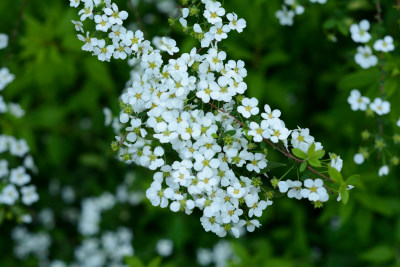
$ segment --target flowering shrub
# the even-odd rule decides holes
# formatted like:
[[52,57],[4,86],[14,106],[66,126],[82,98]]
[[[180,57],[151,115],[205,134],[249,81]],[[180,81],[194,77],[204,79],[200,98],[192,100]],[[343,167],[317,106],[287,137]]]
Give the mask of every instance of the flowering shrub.
[[[39,200],[39,195],[37,194],[35,185],[30,185],[31,179],[29,172],[36,172],[37,170],[32,157],[29,153],[29,148],[25,139],[18,139],[13,136],[6,135],[2,132],[0,135],[0,221],[0,225],[5,218],[12,219],[16,218],[19,222],[31,223],[31,215],[26,211],[25,207],[31,205]],[[2,95],[0,95],[0,113],[3,118],[5,113],[9,112],[16,117],[20,117],[25,114],[19,104],[13,103],[7,104],[4,100]],[[0,92],[4,90],[16,77],[10,73],[8,68],[4,67],[0,69]],[[0,49],[6,48],[8,44],[8,36],[4,34],[0,34]]]
[[[1,203],[2,232],[0,262],[8,266],[150,266],[154,267],[189,266],[326,266],[395,266],[398,240],[398,169],[395,164],[399,118],[398,62],[398,11],[394,3],[364,0],[312,1],[213,1],[132,0],[128,1],[55,1],[0,1],[2,16],[0,47],[10,43],[6,49],[0,50],[1,71],[7,84],[2,91],[0,134],[7,144],[23,142],[30,145],[25,156],[34,157],[41,179],[33,179],[37,167],[28,168],[24,158],[14,154],[9,144],[0,159],[8,162],[8,174],[0,180],[0,191],[10,183],[16,188],[20,198],[12,205]],[[11,182],[10,170],[24,166],[41,199],[29,205],[24,203],[22,187]],[[280,27],[280,20],[297,23],[292,27]],[[347,178],[352,172],[363,175]],[[282,18],[275,17],[280,7]]]
[[[104,32],[110,39],[92,37],[88,31],[85,38],[80,33],[77,37],[85,43],[81,49],[91,52],[102,61],[108,61],[112,58],[123,59],[132,56],[138,60],[138,66],[127,89],[121,96],[121,107],[120,122],[124,131],[111,146],[118,151],[120,159],[128,163],[132,162],[155,171],[154,180],[145,194],[154,206],[169,207],[174,212],[183,211],[190,215],[195,207],[204,212],[200,220],[205,230],[224,237],[229,230],[238,238],[242,225],[250,232],[261,225],[255,217],[260,217],[264,209],[273,203],[272,199],[277,192],[288,193],[288,197],[307,198],[318,208],[330,198],[327,190],[334,190],[343,196],[344,204],[348,199],[347,184],[339,173],[342,167],[342,159],[335,154],[330,154],[330,162],[321,162],[325,152],[320,142],[315,142],[308,129],[289,130],[280,118],[281,112],[266,105],[260,119],[257,99],[244,97],[247,86],[243,79],[248,75],[243,61],[227,60],[227,53],[218,47],[219,42],[227,38],[230,31],[242,32],[247,23],[234,13],[227,13],[218,1],[194,1],[181,9],[181,16],[177,19],[186,34],[190,34],[200,41],[201,49],[195,47],[175,58],[170,57],[180,51],[175,40],[169,37],[153,38],[154,49],[149,41],[144,39],[144,33],[140,30],[134,32],[122,27],[129,14],[110,1],[82,1],[81,20],[91,19],[95,21],[97,31]],[[280,178],[268,179],[267,173],[274,165],[269,165],[267,158],[268,145],[292,160],[290,169]],[[294,184],[291,180],[281,181],[287,173],[297,171],[298,180]],[[329,171],[330,178],[318,172],[316,167]],[[194,19],[204,17],[202,27]],[[83,31],[81,24],[73,21],[79,31]],[[325,178],[329,182],[326,186],[319,177]],[[71,1],[71,6],[78,7],[75,1]],[[165,65],[163,57],[169,58]]]

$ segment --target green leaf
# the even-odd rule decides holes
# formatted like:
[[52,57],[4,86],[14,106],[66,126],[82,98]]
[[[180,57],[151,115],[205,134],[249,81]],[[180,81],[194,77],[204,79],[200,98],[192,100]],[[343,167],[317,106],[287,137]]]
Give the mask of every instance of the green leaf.
[[280,167],[286,166],[288,165],[280,162],[276,162],[270,161],[268,162],[267,163],[267,167],[263,169],[262,169],[260,173],[265,173],[273,169]]
[[125,262],[128,266],[133,267],[145,267],[145,265],[143,263],[138,257],[134,256],[132,257],[127,257],[125,258]]
[[218,139],[218,135],[216,133],[212,133],[212,137],[215,139]]
[[328,171],[329,173],[330,178],[337,183],[343,183],[343,179],[341,174],[336,169],[332,167],[329,167]]
[[323,26],[324,29],[331,29],[335,27],[337,23],[335,19],[329,19],[325,21],[322,26]]
[[388,245],[384,244],[383,244],[376,246],[366,251],[360,255],[360,259],[366,261],[376,263],[380,263],[387,262],[394,259],[394,255],[393,248]]
[[352,73],[345,76],[340,80],[338,85],[339,89],[344,90],[350,90],[354,88],[362,88],[372,85],[370,84],[375,84],[377,80],[379,80],[380,74],[381,76],[379,69],[375,68],[369,68],[371,69],[357,71]]
[[307,163],[307,161],[303,161],[303,162],[300,167],[300,172],[302,172],[306,169]]
[[225,135],[228,135],[232,136],[236,134],[236,130],[230,130],[226,132],[225,131]]
[[309,158],[308,161],[311,166],[316,167],[321,167],[321,162],[316,158]]
[[311,146],[309,148],[307,152],[307,155],[311,155],[315,150],[315,142],[313,142]]
[[349,193],[347,189],[347,186],[344,182],[340,188],[340,192],[341,198],[342,203],[346,205],[349,199]]
[[148,264],[148,267],[159,267],[161,263],[162,259],[161,257],[158,257],[154,259]]
[[367,208],[371,211],[373,211],[385,216],[392,216],[394,212],[392,208],[388,205],[387,201],[380,196],[376,196],[371,194],[371,193],[366,194],[364,193],[354,193],[352,194],[356,197],[360,204]]
[[317,150],[319,151],[315,151],[310,154],[309,153],[309,158],[321,159],[325,154],[325,151],[323,150]]
[[347,178],[346,180],[346,184],[353,185],[357,184],[360,180],[361,176],[357,174],[355,175],[353,175]]
[[292,151],[293,154],[297,157],[301,159],[306,159],[307,157],[307,155],[301,150],[297,148],[293,148]]

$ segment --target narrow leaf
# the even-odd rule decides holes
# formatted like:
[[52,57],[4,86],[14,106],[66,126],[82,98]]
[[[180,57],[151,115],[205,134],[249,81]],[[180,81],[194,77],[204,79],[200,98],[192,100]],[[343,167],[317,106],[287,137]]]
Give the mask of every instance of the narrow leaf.
[[329,173],[330,178],[336,182],[337,183],[343,183],[343,179],[341,174],[336,169],[332,167],[329,167],[328,171]]
[[297,157],[301,159],[306,159],[307,157],[307,155],[301,150],[297,148],[293,148],[292,151],[293,154]]

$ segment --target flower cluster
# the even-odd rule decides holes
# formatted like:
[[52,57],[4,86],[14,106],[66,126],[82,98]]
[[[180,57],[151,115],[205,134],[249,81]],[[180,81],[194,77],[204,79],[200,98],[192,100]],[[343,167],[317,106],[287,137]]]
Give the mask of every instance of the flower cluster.
[[[28,171],[32,172],[36,172],[36,168],[32,156],[29,155],[29,148],[27,142],[23,139],[16,139],[15,137],[1,134],[0,139],[0,207],[10,207],[21,203],[28,206],[38,201],[39,197],[36,191],[36,187],[28,184],[31,182],[31,177]],[[0,114],[8,112],[19,118],[24,115],[24,112],[18,104],[12,103],[6,104],[2,96],[0,94]],[[15,79],[15,75],[11,74],[8,68],[4,67],[0,69],[0,92],[10,83]],[[7,47],[8,43],[8,36],[4,34],[0,34],[0,49]],[[30,215],[21,213],[16,215],[18,219],[24,222],[29,223],[31,219]]]
[[347,100],[350,105],[351,105],[351,109],[354,111],[361,110],[361,111],[365,111],[369,110],[380,116],[388,114],[390,111],[390,103],[387,101],[385,101],[380,98],[375,98],[373,102],[367,97],[366,96],[362,96],[359,90],[355,89],[353,89],[350,94],[350,95]]
[[[121,112],[119,118],[122,133],[111,146],[118,151],[120,159],[128,163],[133,163],[155,171],[152,184],[145,194],[154,206],[168,207],[174,212],[182,211],[190,215],[196,207],[204,212],[200,220],[205,230],[224,237],[229,231],[237,238],[244,227],[251,232],[261,225],[257,219],[272,202],[275,190],[264,186],[259,176],[268,170],[266,144],[278,149],[287,156],[302,164],[301,171],[305,171],[308,163],[321,168],[320,159],[325,153],[320,142],[315,142],[308,129],[289,130],[280,116],[280,110],[273,110],[266,104],[259,120],[258,99],[243,97],[247,87],[244,79],[247,75],[244,61],[228,60],[227,53],[217,46],[232,31],[242,32],[246,24],[245,19],[239,19],[235,13],[227,13],[219,1],[201,0],[202,5],[191,5],[181,9],[181,15],[178,19],[185,33],[190,34],[199,41],[201,49],[193,48],[188,52],[172,57],[180,51],[175,40],[168,37],[154,37],[153,44],[144,39],[144,33],[139,30],[135,32],[125,29],[121,24],[127,17],[126,11],[120,11],[114,3],[107,1],[102,6],[87,0],[82,2],[94,13],[81,19],[95,19],[96,29],[107,33],[108,43],[103,39],[77,35],[86,42],[82,49],[91,52],[101,60],[133,57],[136,64],[129,86],[121,96]],[[306,188],[303,195],[318,206],[329,199],[328,194],[323,195],[322,179],[305,183]],[[342,163],[340,158],[332,153],[330,165],[340,171]],[[289,146],[300,151],[301,160],[291,154]],[[319,198],[314,196],[314,182],[318,187]],[[273,187],[277,187],[278,182],[272,182]],[[201,15],[204,23],[198,23]]]
[[234,254],[230,244],[226,241],[222,240],[217,243],[212,249],[202,248],[201,248],[197,250],[197,262],[202,266],[208,266],[213,263],[215,267],[225,267],[227,266],[227,262],[233,258]]
[[[0,161],[0,204],[11,206],[16,204],[21,200],[23,204],[28,206],[37,201],[40,198],[36,192],[36,187],[28,184],[31,182],[31,177],[27,170],[34,171],[36,170],[32,157],[28,154],[29,148],[25,140],[23,139],[18,140],[11,136],[0,135],[0,153],[3,157]],[[8,151],[10,155],[21,159],[23,163],[22,165],[12,166],[15,161],[8,160],[5,155]],[[16,190],[18,186],[19,190]]]
[[[369,21],[364,19],[358,24],[351,24],[350,29],[351,37],[354,42],[359,43],[365,44],[364,46],[360,46],[357,48],[357,52],[354,58],[356,63],[360,66],[365,69],[378,65],[378,60],[377,56],[373,54],[371,47],[368,43],[372,42],[372,35],[367,31],[370,29],[370,25]],[[375,51],[380,52],[389,52],[394,50],[393,39],[391,36],[386,36],[382,39],[378,39],[373,43],[373,47]]]
[[[275,16],[279,21],[280,24],[284,26],[292,26],[294,23],[294,19],[295,15],[299,15],[303,14],[305,9],[304,6],[300,5],[299,1],[297,0],[284,0],[284,4],[282,5],[282,9],[275,12]],[[324,4],[328,1],[326,0],[310,0],[311,3],[315,3]]]
[[18,226],[13,229],[12,234],[13,241],[15,242],[14,251],[15,256],[20,259],[24,259],[30,256],[34,256],[40,260],[44,260],[48,257],[49,249],[51,242],[51,238],[49,234],[45,232],[31,233],[23,226]]
[[[361,133],[363,141],[374,139],[374,145],[367,147],[360,147],[358,152],[354,156],[354,162],[361,165],[365,160],[369,158],[372,152],[377,151],[377,157],[382,164],[378,172],[379,177],[389,173],[389,165],[395,166],[399,164],[400,160],[395,154],[388,151],[387,150],[393,146],[388,143],[392,143],[395,145],[400,143],[400,135],[395,132],[391,140],[383,136],[383,123],[390,112],[391,110],[391,105],[387,98],[388,96],[385,91],[385,54],[394,50],[393,38],[388,35],[381,39],[374,38],[374,34],[369,33],[371,26],[369,21],[364,19],[357,24],[351,24],[350,29],[351,37],[354,42],[365,44],[364,46],[358,46],[355,58],[356,63],[362,68],[365,69],[379,65],[381,73],[381,78],[379,88],[380,97],[376,97],[372,102],[367,96],[363,96],[359,90],[355,89],[351,91],[348,101],[353,111],[361,110],[366,112],[366,116],[371,117],[377,114],[378,128],[378,134],[373,134],[366,130]],[[381,22],[381,12],[378,7],[378,22]],[[379,57],[373,54],[371,46],[379,55]],[[390,160],[388,161],[386,156],[389,156]]]
[[105,192],[98,196],[84,198],[81,203],[81,209],[79,214],[73,204],[75,193],[71,186],[64,186],[60,191],[60,185],[54,180],[49,187],[49,193],[54,197],[60,194],[62,199],[67,205],[63,211],[61,216],[64,222],[72,223],[76,229],[81,241],[73,250],[74,260],[69,263],[63,260],[55,259],[51,252],[51,246],[55,245],[52,239],[52,230],[59,221],[54,218],[54,212],[51,208],[47,208],[38,213],[38,216],[34,218],[36,224],[40,225],[40,231],[31,233],[24,227],[15,227],[12,234],[15,244],[14,250],[16,258],[25,259],[31,255],[37,258],[40,266],[61,267],[73,266],[76,267],[92,267],[113,266],[128,267],[125,264],[125,257],[134,256],[134,249],[132,245],[133,235],[132,230],[120,225],[113,229],[101,227],[103,213],[125,203],[135,205],[138,203],[137,198],[129,189],[134,178],[131,173],[128,173],[124,182],[117,186],[115,193]]
[[[6,103],[2,95],[0,93],[0,114],[3,114],[9,112],[14,116],[18,118],[24,116],[25,112],[18,103]],[[9,69],[5,67],[1,67],[3,68],[0,68],[0,92],[4,90],[7,85],[12,82],[15,78],[14,74],[10,73]],[[1,33],[0,34],[0,50],[6,48],[8,45],[8,35]]]

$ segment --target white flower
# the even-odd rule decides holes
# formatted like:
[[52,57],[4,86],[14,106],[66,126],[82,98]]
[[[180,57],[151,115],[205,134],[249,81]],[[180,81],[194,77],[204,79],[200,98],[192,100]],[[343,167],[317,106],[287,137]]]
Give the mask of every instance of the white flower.
[[276,11],[275,16],[279,19],[279,23],[282,25],[286,25],[289,26],[293,25],[293,19],[295,15],[295,12],[292,10],[288,10],[286,6],[282,6],[282,10],[280,10]]
[[184,19],[188,17],[190,9],[189,11],[189,8],[184,8],[181,10],[182,14],[182,18],[184,18]]
[[70,0],[70,6],[73,7],[78,7],[80,3],[80,0]]
[[215,25],[211,27],[209,31],[214,35],[214,39],[219,42],[220,41],[223,39],[226,39],[228,35],[227,34],[230,30],[229,26],[227,25],[223,25],[221,21],[220,23],[216,23]]
[[328,1],[326,0],[310,0],[310,2],[315,3],[324,4]]
[[8,161],[6,160],[0,160],[0,179],[4,177],[8,174],[9,170],[8,169]]
[[83,24],[81,21],[77,21],[71,20],[71,21],[75,26],[76,31],[82,31],[80,32],[84,33]]
[[96,28],[96,30],[100,31],[107,32],[109,28],[110,28],[112,24],[109,22],[109,18],[105,15],[99,16],[101,15],[96,15],[94,18],[95,22],[97,23]]
[[221,7],[221,4],[222,3],[209,1],[210,2],[207,2],[206,8],[203,15],[207,19],[209,23],[214,24],[221,22],[223,21],[221,20],[223,19],[219,18],[225,14],[225,9]]
[[151,185],[146,191],[146,197],[149,199],[153,206],[159,206],[162,208],[164,208],[168,206],[168,200],[165,196],[164,194],[164,190],[163,190],[160,182],[158,181],[154,181]]
[[331,153],[331,164],[330,166],[334,168],[340,172],[343,166],[343,160],[340,158],[341,157],[334,154],[332,155]]
[[315,179],[314,181],[310,179],[306,179],[304,182],[304,186],[307,188],[301,190],[301,195],[305,198],[307,198],[311,201],[320,201],[324,202],[328,200],[329,196],[326,190],[323,186],[323,181],[320,179]]
[[364,154],[358,153],[354,155],[354,162],[359,165],[363,163],[365,159],[363,155]]
[[26,141],[23,139],[18,140],[12,139],[12,142],[10,142],[10,153],[15,156],[22,157],[29,152],[29,147]]
[[373,56],[372,51],[370,47],[368,46],[363,46],[365,47],[359,46],[357,49],[357,53],[355,56],[355,60],[358,65],[365,69],[375,66],[378,64],[378,59],[374,54]]
[[21,186],[30,182],[31,179],[30,175],[25,172],[25,168],[21,166],[11,170],[10,173],[10,182],[15,184]]
[[283,122],[279,120],[274,123],[273,123],[269,129],[270,135],[271,135],[270,140],[275,143],[278,143],[280,139],[281,140],[286,140],[290,134],[290,131],[286,128],[283,126]]
[[239,182],[237,182],[233,184],[234,185],[227,188],[227,192],[231,197],[236,198],[242,198],[246,191],[245,188],[243,188]]
[[169,239],[161,239],[157,242],[156,246],[156,250],[159,255],[163,257],[167,257],[171,255],[173,251],[173,242]]
[[93,7],[94,7],[93,3],[87,2],[85,3],[85,7],[78,12],[78,15],[82,16],[80,18],[81,22],[82,21],[86,20],[86,18],[92,19],[93,17]]
[[176,47],[176,41],[171,38],[162,37],[161,42],[160,50],[166,51],[169,53],[167,54],[173,55],[175,53],[179,52],[179,48]]
[[10,83],[14,80],[15,76],[12,74],[10,72],[8,68],[3,67],[3,68],[0,69],[0,91],[1,91]]
[[376,114],[380,115],[384,115],[389,113],[390,111],[390,104],[388,101],[384,101],[380,98],[376,98],[370,105],[371,110],[373,110]]
[[304,12],[304,7],[298,4],[297,1],[298,0],[285,0],[284,3],[289,6],[294,10],[297,15],[303,14]]
[[97,46],[98,42],[98,39],[96,38],[92,38],[88,35],[91,33],[87,32],[86,37],[83,36],[79,34],[77,35],[79,40],[85,42],[81,49],[84,51],[89,51],[89,52],[93,51],[94,47]]
[[237,108],[238,112],[242,114],[244,116],[242,117],[248,118],[252,115],[257,115],[259,112],[259,108],[257,107],[258,103],[258,100],[254,97],[250,99],[248,98],[244,98],[241,103],[243,104]]
[[361,95],[360,91],[356,90],[358,89],[353,89],[351,92],[351,93],[347,100],[350,105],[351,105],[351,109],[354,111],[360,110],[364,111],[367,109],[367,105],[370,103],[370,99],[367,97]]
[[368,20],[363,20],[358,24],[352,24],[350,27],[351,36],[354,42],[362,43],[366,43],[371,39],[371,35],[367,32],[369,30],[370,26],[370,24]]
[[289,186],[289,188],[287,196],[290,198],[295,198],[299,200],[303,197],[301,193],[302,187],[301,189],[302,183],[301,181],[297,181],[287,180],[287,182]]
[[7,47],[8,45],[8,35],[4,34],[5,33],[0,33],[0,49],[3,49]]
[[106,46],[106,44],[104,40],[99,40],[97,44],[97,47],[94,47],[94,55],[97,55],[99,60],[102,61],[109,61],[113,55],[115,48],[113,45],[110,45]]
[[256,153],[254,154],[250,154],[251,156],[250,160],[249,158],[249,162],[246,166],[247,170],[251,171],[255,171],[256,173],[260,173],[260,170],[266,168],[267,166],[267,161],[265,155],[260,153]]
[[379,170],[378,173],[380,177],[386,175],[390,174],[389,173],[389,167],[386,165],[382,166]]
[[260,222],[256,219],[252,219],[254,220],[247,221],[246,224],[246,228],[248,232],[253,232],[257,226],[258,229],[261,225]]
[[265,113],[261,113],[261,116],[266,120],[269,122],[273,121],[275,119],[280,117],[281,115],[281,111],[277,109],[273,110],[271,108],[267,103],[264,107],[264,109]]
[[228,13],[226,16],[229,21],[230,22],[228,26],[229,26],[231,30],[235,30],[240,33],[241,33],[246,26],[246,21],[243,19],[239,19],[238,21],[238,17],[237,14],[233,13]]
[[309,129],[299,129],[301,128],[294,130],[291,135],[292,138],[291,143],[294,148],[298,148],[302,150],[302,151],[306,153],[308,150],[308,149],[314,141],[314,137],[312,137],[309,133]]
[[399,119],[396,124],[399,128],[400,126],[400,119]]
[[290,187],[289,188],[289,183],[286,181],[279,181],[278,184],[279,191],[282,193],[286,193]]
[[[120,11],[119,13],[118,7],[114,2],[111,7],[112,8],[106,8],[103,10],[105,14],[109,16],[109,23],[111,24],[115,24],[122,25],[123,21],[123,20],[127,19],[128,15],[129,14],[125,11]],[[97,20],[96,22],[98,23]]]
[[267,129],[263,129],[259,124],[255,122],[251,122],[249,126],[250,126],[250,131],[247,133],[253,137],[254,142],[260,142],[263,140],[263,136],[267,134],[268,133]]
[[36,187],[34,185],[30,185],[30,186],[23,187],[21,188],[22,198],[22,202],[26,205],[30,205],[33,203],[38,201],[39,197],[39,196],[36,191]]
[[387,52],[393,51],[395,47],[394,48],[393,39],[391,36],[386,36],[382,39],[380,39],[376,41],[375,42],[373,46],[373,47],[376,51]]
[[14,185],[10,184],[4,187],[0,195],[0,203],[2,203],[8,205],[13,205],[18,198],[19,198],[19,194]]

